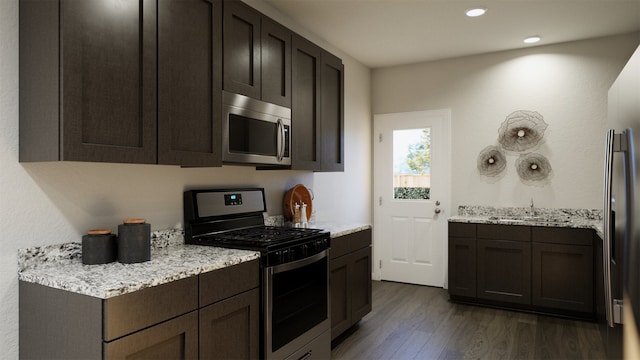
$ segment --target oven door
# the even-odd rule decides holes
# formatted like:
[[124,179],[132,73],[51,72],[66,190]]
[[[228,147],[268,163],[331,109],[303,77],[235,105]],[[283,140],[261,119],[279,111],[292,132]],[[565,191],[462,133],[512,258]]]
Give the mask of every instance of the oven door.
[[278,165],[291,165],[290,151],[291,141],[291,124],[290,109],[267,103],[244,96],[225,92],[224,96],[225,102],[223,109],[223,151],[222,158],[224,162],[231,163],[263,164]]
[[264,269],[264,286],[263,290],[264,302],[264,359],[284,359],[297,352],[301,351],[306,354],[305,358],[330,358],[330,336],[326,336],[330,330],[329,310],[328,255],[328,249],[310,257]]

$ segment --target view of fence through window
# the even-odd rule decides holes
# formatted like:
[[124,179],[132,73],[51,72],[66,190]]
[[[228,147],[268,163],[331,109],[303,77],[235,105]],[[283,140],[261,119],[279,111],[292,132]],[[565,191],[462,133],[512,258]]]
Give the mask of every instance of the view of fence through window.
[[431,161],[431,128],[425,128],[423,129],[393,130],[393,177],[394,199],[408,199],[421,200],[430,199]]

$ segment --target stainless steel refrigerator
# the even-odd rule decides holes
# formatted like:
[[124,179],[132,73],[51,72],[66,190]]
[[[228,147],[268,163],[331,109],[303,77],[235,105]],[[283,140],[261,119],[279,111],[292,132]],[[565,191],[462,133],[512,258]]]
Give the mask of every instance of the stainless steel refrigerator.
[[640,120],[640,46],[634,53],[610,89],[608,95],[608,129],[606,136],[604,187],[604,239],[602,249],[603,305],[601,309],[604,313],[601,331],[609,358],[617,358],[640,359],[640,342],[638,327],[640,319],[640,183],[637,170],[640,165]]

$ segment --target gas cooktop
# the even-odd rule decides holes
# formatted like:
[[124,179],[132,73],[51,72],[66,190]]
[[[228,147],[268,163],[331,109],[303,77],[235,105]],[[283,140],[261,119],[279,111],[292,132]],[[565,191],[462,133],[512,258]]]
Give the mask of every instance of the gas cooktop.
[[330,233],[323,230],[317,229],[265,226],[262,213],[267,209],[264,200],[264,189],[257,189],[227,189],[193,190],[184,192],[185,243],[189,244],[215,246],[260,251],[262,260],[264,266],[272,266],[305,258],[321,252],[330,247]]

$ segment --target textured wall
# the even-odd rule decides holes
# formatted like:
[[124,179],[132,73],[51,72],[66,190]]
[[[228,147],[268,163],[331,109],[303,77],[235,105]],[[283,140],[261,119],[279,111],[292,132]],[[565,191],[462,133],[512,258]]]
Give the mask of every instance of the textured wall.
[[[369,70],[340,52],[334,52],[345,59],[348,80],[345,134],[347,146],[347,164],[352,164],[344,174],[322,174],[323,180],[314,180],[314,173],[294,171],[258,171],[249,167],[226,166],[222,168],[198,169],[169,166],[86,163],[18,163],[18,0],[0,0],[0,110],[0,218],[0,346],[0,359],[18,359],[18,310],[17,249],[32,246],[77,241],[88,228],[105,227],[114,229],[126,217],[146,217],[154,230],[174,227],[182,222],[182,191],[187,188],[229,186],[260,186],[266,189],[269,214],[281,214],[281,201],[285,190],[298,183],[317,188],[316,216],[321,219],[325,215],[349,222],[370,222],[370,207],[369,134],[367,130],[370,117],[369,94]],[[361,183],[357,191],[338,193],[326,190],[334,187],[343,188],[342,183]],[[330,179],[325,185],[313,183]],[[314,41],[313,34],[306,34]],[[286,24],[292,21],[282,19]]]
[[[452,203],[444,206],[454,215],[458,205],[528,206],[532,197],[538,207],[600,208],[601,204],[601,185],[607,93],[608,89],[640,41],[638,34],[626,35],[509,51],[389,68],[377,69],[372,72],[372,100],[374,114],[451,108],[452,112]],[[487,145],[497,145],[498,130],[507,115],[516,110],[538,111],[549,125],[543,143],[537,151],[549,158],[553,171],[550,181],[534,185],[522,183],[514,167],[517,156],[507,156],[507,169],[501,179],[487,179],[479,175],[476,165],[477,156]]]

